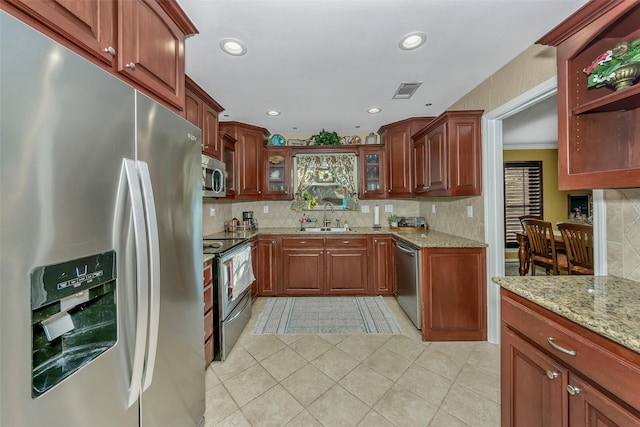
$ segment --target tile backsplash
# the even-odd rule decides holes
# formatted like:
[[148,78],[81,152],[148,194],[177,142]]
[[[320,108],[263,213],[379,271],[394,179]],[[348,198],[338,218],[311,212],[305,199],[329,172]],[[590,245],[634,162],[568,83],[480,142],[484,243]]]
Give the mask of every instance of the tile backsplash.
[[[235,201],[231,203],[227,201],[206,201],[203,205],[203,233],[207,235],[224,230],[224,223],[233,218],[242,219],[242,211],[253,211],[259,228],[290,227],[299,227],[303,212],[306,216],[315,216],[321,223],[323,214],[322,209],[310,211],[299,212],[291,210],[291,201]],[[418,216],[420,203],[415,200],[397,200],[359,200],[358,210],[346,211],[336,206],[333,212],[327,210],[327,217],[332,221],[332,225],[336,224],[335,220],[339,219],[341,224],[347,222],[354,227],[364,227],[373,225],[374,213],[374,206],[379,205],[380,226],[388,227],[387,216],[392,213],[402,216]],[[210,208],[215,208],[215,216],[210,216]],[[365,206],[369,207],[369,213],[362,212]],[[391,206],[392,212],[385,212],[387,206]],[[265,206],[269,212],[264,212]]]
[[607,231],[607,264],[608,274],[637,281],[640,281],[640,189],[628,189],[626,190],[605,190],[605,196],[607,215],[606,227]]

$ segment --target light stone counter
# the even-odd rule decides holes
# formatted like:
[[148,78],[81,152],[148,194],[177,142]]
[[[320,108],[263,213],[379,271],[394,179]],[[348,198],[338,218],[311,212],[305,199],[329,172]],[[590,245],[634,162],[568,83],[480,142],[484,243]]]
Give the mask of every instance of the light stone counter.
[[361,227],[354,227],[350,231],[334,233],[326,232],[314,232],[302,231],[298,228],[261,228],[257,230],[242,232],[227,233],[223,232],[217,233],[206,237],[219,238],[237,238],[241,237],[250,238],[256,235],[290,235],[323,236],[357,235],[376,234],[390,234],[398,237],[421,248],[438,247],[438,248],[457,247],[487,247],[486,243],[476,241],[448,234],[435,231],[415,232],[399,232],[385,228]]
[[516,294],[590,330],[640,354],[640,282],[609,276],[602,277],[586,276],[523,276],[521,277],[496,277],[491,279],[503,288]]

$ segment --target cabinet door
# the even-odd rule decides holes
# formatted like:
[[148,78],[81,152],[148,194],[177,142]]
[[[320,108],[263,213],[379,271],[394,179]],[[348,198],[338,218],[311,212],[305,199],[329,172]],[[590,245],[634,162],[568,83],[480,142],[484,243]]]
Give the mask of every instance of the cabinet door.
[[251,286],[251,296],[252,300],[256,298],[259,294],[260,276],[258,268],[259,267],[258,258],[258,239],[259,238],[255,237],[250,240],[251,250],[251,263],[254,275],[256,279]]
[[219,136],[219,130],[218,111],[217,111],[205,102],[203,105],[203,114],[202,135],[203,153],[216,159],[220,160],[222,155],[221,150],[221,142]]
[[502,427],[536,426],[553,427],[566,427],[568,420],[567,387],[569,374],[567,369],[523,339],[513,331],[503,324],[501,332],[501,411]]
[[448,189],[448,163],[446,135],[446,126],[442,125],[427,133],[425,152],[426,152],[426,188],[427,192],[444,191]]
[[361,181],[360,198],[366,199],[371,198],[377,199],[386,197],[387,192],[386,177],[386,160],[384,148],[380,147],[361,147],[360,157],[361,161]]
[[362,294],[368,294],[367,265],[367,249],[340,249],[326,248],[326,294],[330,295],[349,294],[347,295]]
[[261,182],[261,155],[263,143],[263,135],[257,132],[245,130],[241,130],[238,136],[236,144],[236,156],[237,174],[238,180],[236,190],[236,198],[241,199],[259,199],[262,193]]
[[22,0],[7,0],[7,1],[80,47],[93,56],[98,58],[109,65],[113,64],[115,52],[114,35],[114,1],[90,1],[40,0],[36,1]]
[[323,294],[324,274],[324,251],[321,249],[295,249],[283,248],[283,294],[292,296],[297,295],[319,295]]
[[325,274],[324,247],[324,239],[321,237],[308,237],[303,238],[293,237],[282,237],[282,252],[283,274],[282,281],[284,295],[320,295],[324,293]]
[[259,263],[258,280],[259,286],[258,291],[258,295],[263,296],[273,296],[278,294],[277,286],[278,282],[278,269],[281,264],[277,258],[277,241],[275,237],[271,236],[261,236],[258,240],[258,265]]
[[[194,125],[201,129],[202,129],[202,120],[203,102],[199,96],[188,88],[185,88],[185,119]],[[203,140],[203,151],[204,149],[204,138]]]
[[413,143],[414,187],[414,194],[420,194],[426,191],[427,187],[427,175],[428,171],[427,164],[426,142],[424,138]]
[[413,196],[411,175],[412,167],[412,151],[409,125],[389,129],[388,134],[385,138],[386,151],[388,164],[388,195],[393,197],[408,196]]
[[280,150],[268,150],[264,152],[264,168],[263,181],[265,184],[263,195],[263,199],[280,200],[292,200],[290,188],[291,168],[291,155],[290,151]]
[[237,180],[236,175],[236,154],[235,139],[226,133],[222,133],[221,137],[222,143],[222,160],[225,164],[226,170],[226,178],[225,182],[226,196],[228,198],[235,198],[236,192],[236,184]]
[[389,236],[380,237],[376,236],[372,236],[370,263],[371,279],[372,284],[371,288],[374,295],[389,295],[393,294],[393,282],[395,262],[395,251],[393,247],[393,238]]
[[441,340],[486,340],[486,264],[484,248],[428,248],[422,250],[422,276],[423,288],[422,292],[424,312],[422,330],[424,341]]
[[587,381],[582,379],[571,371],[569,378],[569,417],[571,427],[603,427],[636,426],[640,426],[640,417],[637,412],[631,413],[624,407],[594,387]]
[[184,99],[184,34],[155,0],[128,0],[117,2],[119,10],[118,17],[119,26],[118,43],[118,71],[165,100],[179,109],[183,109]]

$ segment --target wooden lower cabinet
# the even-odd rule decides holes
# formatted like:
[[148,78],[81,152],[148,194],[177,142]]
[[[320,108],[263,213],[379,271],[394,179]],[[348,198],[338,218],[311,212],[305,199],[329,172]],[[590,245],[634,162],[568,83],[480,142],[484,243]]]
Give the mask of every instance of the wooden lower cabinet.
[[368,267],[367,257],[368,253],[366,236],[359,236],[347,235],[343,237],[326,237],[325,242],[326,255],[325,253],[326,273],[325,293],[329,295],[338,295],[343,294],[347,295],[364,294],[369,294]]
[[422,332],[424,341],[447,341],[464,340],[479,341],[486,340],[486,248],[422,248],[422,286],[423,309]]
[[303,295],[324,295],[325,272],[324,265],[324,239],[315,237],[282,237],[282,246],[283,284],[283,294],[288,296]]
[[282,237],[282,243],[283,285],[282,294],[290,296],[311,295],[360,295],[369,293],[367,266],[367,236],[356,236],[350,235],[342,237]]
[[369,254],[370,288],[374,295],[391,295],[395,294],[395,242],[391,235],[383,236],[371,235],[369,244],[370,249]]
[[640,383],[640,355],[512,293],[503,289],[501,293],[501,418],[503,427],[531,426],[558,427],[570,426],[627,427],[640,425],[640,395],[638,387]]
[[203,268],[204,292],[204,328],[205,334],[204,338],[205,352],[205,367],[208,367],[214,357],[213,336],[213,273],[212,269],[213,267],[212,260],[209,260],[204,263]]
[[278,284],[280,275],[278,274],[281,263],[277,254],[279,237],[266,235],[264,236],[259,236],[257,240],[257,262],[258,266],[256,270],[257,286],[257,293],[261,296],[276,296],[278,293]]

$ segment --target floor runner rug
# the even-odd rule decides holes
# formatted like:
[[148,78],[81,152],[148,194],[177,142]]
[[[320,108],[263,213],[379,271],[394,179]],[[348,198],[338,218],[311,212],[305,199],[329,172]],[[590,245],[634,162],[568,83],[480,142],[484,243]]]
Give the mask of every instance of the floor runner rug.
[[402,332],[394,316],[385,303],[382,297],[304,297],[270,298],[263,310],[253,333],[257,335],[270,334],[401,334]]

